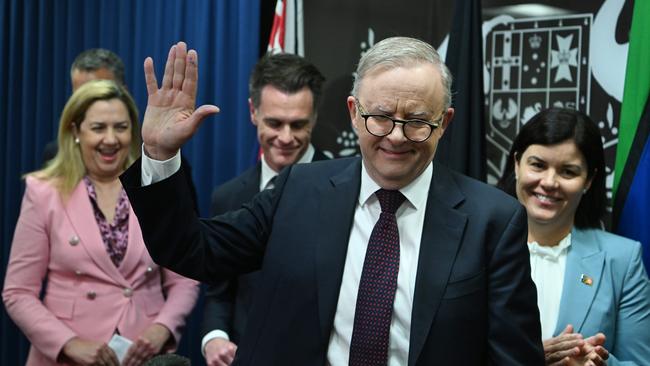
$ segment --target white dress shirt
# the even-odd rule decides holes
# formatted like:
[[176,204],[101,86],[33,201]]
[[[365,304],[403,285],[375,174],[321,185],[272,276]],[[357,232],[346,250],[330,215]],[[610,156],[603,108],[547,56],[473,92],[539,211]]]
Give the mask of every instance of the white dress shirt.
[[[277,172],[270,167],[266,161],[263,154],[261,157],[261,167],[260,182],[259,191],[266,189],[274,188],[274,184],[270,181],[277,176],[279,172]],[[312,162],[315,153],[315,149],[310,143],[302,156],[296,163],[297,164],[308,163]]]
[[531,272],[531,276],[537,288],[537,300],[540,313],[540,318],[543,340],[551,338],[556,327],[558,318],[565,273],[567,253],[568,249],[571,244],[571,235],[570,233],[555,246],[541,246],[536,242],[528,243],[528,247],[530,255]]
[[[408,357],[412,310],[420,245],[429,189],[434,168],[430,163],[422,174],[399,191],[407,198],[396,212],[400,241],[400,263],[389,338],[388,366],[399,366],[408,364]],[[333,327],[328,346],[327,365],[348,365],[357,294],[367,246],[372,230],[380,215],[381,209],[379,202],[374,192],[380,188],[368,174],[364,163],[362,167],[360,192],[354,215],[353,224],[350,235],[342,280]],[[146,156],[143,149],[142,160],[142,186],[157,182],[170,176],[180,168],[180,153],[165,162],[155,161]]]
[[[400,263],[389,338],[388,366],[399,366],[408,364],[408,357],[412,310],[420,244],[428,195],[433,169],[431,163],[421,175],[399,191],[407,198],[396,213],[400,242]],[[372,230],[380,215],[382,209],[374,192],[381,188],[370,178],[364,165],[362,169],[360,194],[356,206],[348,247],[333,328],[328,345],[327,360],[328,365],[348,365],[358,289],[367,247]]]

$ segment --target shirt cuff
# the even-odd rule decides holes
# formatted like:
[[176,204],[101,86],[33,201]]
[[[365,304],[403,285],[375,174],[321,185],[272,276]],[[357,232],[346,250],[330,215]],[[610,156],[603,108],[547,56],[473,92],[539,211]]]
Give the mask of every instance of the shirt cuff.
[[210,341],[215,338],[223,338],[227,340],[228,341],[230,341],[228,334],[226,332],[216,329],[218,330],[213,330],[206,334],[202,339],[201,348],[201,352],[204,358],[205,358],[205,347],[209,341]]
[[164,161],[155,160],[147,156],[144,149],[144,144],[142,145],[141,174],[141,178],[142,186],[147,186],[165,179],[171,176],[179,170],[181,165],[180,150],[178,151],[176,155],[169,159]]

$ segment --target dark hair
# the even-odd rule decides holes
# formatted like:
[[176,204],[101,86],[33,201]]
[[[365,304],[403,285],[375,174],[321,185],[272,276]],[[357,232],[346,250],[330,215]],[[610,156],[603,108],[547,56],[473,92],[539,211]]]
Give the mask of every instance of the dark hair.
[[74,60],[71,67],[71,74],[74,70],[78,70],[88,72],[104,69],[110,70],[116,80],[120,85],[125,85],[124,76],[124,64],[120,57],[108,49],[97,48],[82,51]]
[[322,88],[325,78],[315,66],[302,57],[294,54],[266,54],[255,66],[249,80],[249,94],[254,107],[258,108],[261,102],[261,94],[262,90],[265,86],[270,85],[286,93],[295,93],[307,86],[312,91],[314,112],[315,114],[322,92]]
[[516,186],[514,168],[515,159],[519,160],[527,148],[532,144],[545,145],[553,145],[569,140],[573,141],[586,160],[588,172],[587,178],[592,180],[591,187],[583,196],[579,204],[575,215],[574,224],[577,228],[600,228],[606,205],[605,166],[602,138],[599,130],[595,123],[585,114],[577,110],[557,108],[552,108],[541,111],[530,119],[522,128],[513,142],[503,174],[497,186],[516,198]]

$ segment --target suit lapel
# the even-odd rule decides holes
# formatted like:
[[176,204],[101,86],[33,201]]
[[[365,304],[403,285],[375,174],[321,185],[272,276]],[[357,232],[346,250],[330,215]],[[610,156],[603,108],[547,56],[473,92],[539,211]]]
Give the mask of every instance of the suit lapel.
[[320,235],[317,247],[316,260],[317,284],[319,316],[321,327],[321,335],[325,341],[329,338],[336,309],[342,279],[350,232],[353,221],[356,204],[359,195],[361,163],[359,158],[340,173],[330,178],[329,182],[319,193],[321,202],[326,202],[327,204],[320,205],[318,217],[328,219],[327,230]]
[[446,168],[434,163],[433,176],[428,197],[419,256],[411,323],[409,358],[408,365],[414,365],[420,354],[430,330],[449,278],[460,244],[468,217],[454,209],[465,198],[458,188]]
[[138,230],[139,224],[136,215],[130,206],[129,208],[129,214],[128,243],[126,252],[122,262],[120,265],[120,273],[132,273],[132,272],[138,264],[142,255],[144,248],[143,241],[140,230]]
[[86,187],[83,181],[80,181],[67,202],[64,207],[67,216],[70,222],[79,238],[79,245],[81,245],[99,268],[111,278],[126,286],[128,284],[111,260],[104,246],[102,238],[95,218],[94,213]]
[[313,156],[311,161],[313,162],[317,161],[328,160],[329,158],[321,151],[317,149],[315,149],[314,156]]
[[236,196],[245,198],[242,202],[247,202],[251,200],[260,190],[259,188],[261,176],[261,162],[259,162],[253,167],[246,171],[242,176],[242,185],[240,193]]
[[[572,230],[571,245],[568,252],[558,319],[554,335],[558,335],[568,324],[573,324],[575,332],[580,332],[599,286],[603,271],[605,255],[596,244],[596,239],[590,236],[590,231]],[[591,285],[583,283],[591,280]],[[583,282],[583,275],[586,276]]]

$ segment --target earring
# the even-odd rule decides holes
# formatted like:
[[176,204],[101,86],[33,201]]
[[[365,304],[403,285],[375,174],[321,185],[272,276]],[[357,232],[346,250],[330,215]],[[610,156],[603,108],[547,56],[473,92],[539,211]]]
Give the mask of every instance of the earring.
[[584,188],[582,192],[583,194],[583,195],[587,193],[588,189],[586,188]]
[[79,144],[80,142],[79,138],[77,136],[74,141],[76,143],[74,144]]

